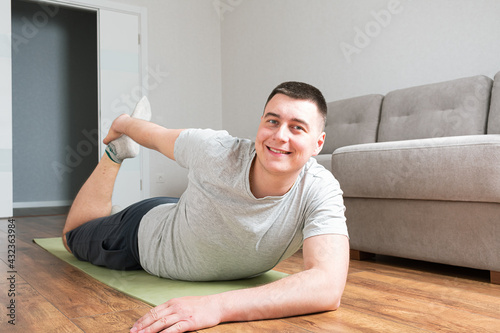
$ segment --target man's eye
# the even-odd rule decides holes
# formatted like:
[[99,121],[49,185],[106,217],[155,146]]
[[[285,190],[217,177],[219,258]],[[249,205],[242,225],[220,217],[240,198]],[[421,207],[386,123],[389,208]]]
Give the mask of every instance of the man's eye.
[[299,126],[294,126],[292,127],[294,130],[303,131],[304,131],[303,127]]
[[271,124],[278,124],[278,121],[271,119],[270,119],[267,121]]

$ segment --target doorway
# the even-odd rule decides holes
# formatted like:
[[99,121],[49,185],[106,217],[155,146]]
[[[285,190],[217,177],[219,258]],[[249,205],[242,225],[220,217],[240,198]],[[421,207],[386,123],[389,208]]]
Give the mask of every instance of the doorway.
[[54,207],[66,207],[70,205],[76,194],[98,162],[99,119],[98,36],[97,11],[18,0],[13,0],[11,4],[12,16],[12,87],[13,169],[13,208]]

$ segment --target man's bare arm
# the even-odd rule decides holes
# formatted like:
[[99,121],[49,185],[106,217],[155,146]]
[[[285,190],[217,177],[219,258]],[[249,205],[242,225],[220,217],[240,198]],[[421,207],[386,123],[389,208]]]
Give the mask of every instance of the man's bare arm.
[[304,271],[263,286],[256,288],[237,291],[232,296],[230,291],[227,295],[221,294],[225,308],[223,312],[223,322],[230,321],[253,320],[275,318],[333,310],[339,307],[347,276],[349,261],[349,247],[347,237],[339,235],[323,235],[311,237],[305,240],[303,245]]
[[184,129],[168,129],[159,125],[143,120],[132,118],[127,115],[121,115],[113,121],[113,122],[106,138],[103,141],[105,145],[124,134],[128,136],[140,145],[147,148],[155,150],[159,152],[173,160],[175,160],[174,155],[174,147],[176,139],[183,130]]
[[276,318],[333,310],[338,308],[345,285],[349,262],[349,247],[347,237],[340,235],[323,235],[307,238],[304,243],[303,250],[305,270],[301,272],[260,287],[231,291],[214,295],[198,297],[185,297],[171,300],[153,309],[135,324],[130,332],[160,332],[182,332],[199,329],[216,325],[222,322],[243,321]]

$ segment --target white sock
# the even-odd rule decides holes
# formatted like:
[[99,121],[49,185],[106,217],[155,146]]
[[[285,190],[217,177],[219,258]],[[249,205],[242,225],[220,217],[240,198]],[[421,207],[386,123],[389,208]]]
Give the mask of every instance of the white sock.
[[[140,146],[128,136],[124,135],[117,139],[110,142],[106,148],[105,151],[109,158],[116,163],[121,164],[125,158],[132,158],[138,155]],[[151,109],[150,104],[146,96],[143,96],[136,106],[131,116],[133,118],[140,119],[148,121],[151,119]]]
[[142,119],[143,120],[150,121],[152,116],[150,103],[146,96],[143,96],[140,100],[136,105],[134,110],[131,115],[132,118]]

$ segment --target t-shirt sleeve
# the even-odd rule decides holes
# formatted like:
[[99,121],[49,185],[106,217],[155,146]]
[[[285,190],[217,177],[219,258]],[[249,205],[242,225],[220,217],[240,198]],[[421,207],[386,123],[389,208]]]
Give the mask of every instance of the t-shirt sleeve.
[[211,152],[216,151],[215,146],[219,144],[225,138],[229,137],[229,134],[225,131],[217,131],[209,129],[188,129],[181,132],[174,145],[174,156],[177,162],[181,167],[190,168],[198,163],[201,163],[209,157]]
[[337,180],[328,171],[328,174],[323,173],[323,177],[317,179],[316,184],[313,188],[310,201],[306,213],[303,231],[303,239],[318,235],[329,234],[338,234],[348,236],[345,214],[345,208],[343,200],[343,193]]

